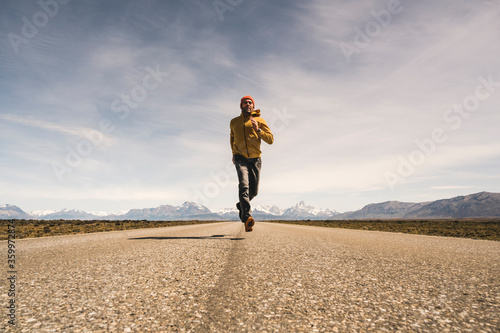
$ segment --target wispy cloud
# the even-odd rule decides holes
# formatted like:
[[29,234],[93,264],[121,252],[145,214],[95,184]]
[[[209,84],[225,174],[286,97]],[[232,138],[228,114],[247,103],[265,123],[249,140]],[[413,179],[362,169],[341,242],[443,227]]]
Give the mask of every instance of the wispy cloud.
[[[73,199],[74,204],[99,205],[96,198],[107,201],[110,210],[122,210],[124,203],[167,203],[193,199],[193,189],[202,189],[230,164],[229,120],[239,113],[238,102],[242,95],[252,94],[265,119],[273,125],[276,142],[264,150],[263,180],[258,198],[287,207],[297,199],[342,211],[385,199],[407,199],[430,190],[445,197],[469,189],[500,190],[494,165],[498,165],[499,148],[493,139],[497,131],[500,88],[454,131],[443,119],[443,113],[455,103],[462,103],[474,90],[480,76],[500,81],[499,63],[500,5],[494,1],[400,1],[402,10],[391,17],[387,25],[369,37],[369,42],[347,62],[339,43],[354,43],[357,31],[361,31],[387,8],[389,2],[355,1],[294,3],[287,1],[244,1],[220,19],[210,2],[200,1],[165,2],[149,0],[141,2],[104,3],[99,1],[62,5],[58,14],[15,53],[6,35],[10,32],[21,34],[23,16],[30,18],[40,7],[37,3],[11,2],[0,5],[0,130],[4,144],[0,149],[3,164],[1,185],[22,189],[14,195],[27,210],[39,200],[54,198],[53,210],[64,197]],[[443,128],[449,138],[393,193],[384,181],[384,172],[397,169],[400,155],[406,158],[417,148],[414,141],[429,138],[434,128]],[[71,149],[75,149],[89,131],[98,131],[103,119],[113,125],[113,130],[103,133],[104,143],[93,148],[60,184],[51,167],[52,162],[64,164]],[[112,107],[115,100],[131,94],[147,74],[146,68],[158,67],[169,75],[124,117]],[[234,205],[236,174],[228,171],[232,180],[210,199],[210,209]],[[284,110],[293,117],[281,119],[275,111]],[[11,202],[8,192],[1,195],[0,201]]]
[[440,190],[446,190],[453,189],[451,190],[460,189],[466,189],[475,188],[472,186],[435,186],[431,188],[433,189]]
[[50,131],[71,135],[83,138],[84,137],[84,132],[90,130],[89,128],[81,127],[77,127],[71,128],[68,126],[42,120],[31,116],[23,117],[18,116],[13,114],[0,114],[0,119],[13,123],[45,130]]

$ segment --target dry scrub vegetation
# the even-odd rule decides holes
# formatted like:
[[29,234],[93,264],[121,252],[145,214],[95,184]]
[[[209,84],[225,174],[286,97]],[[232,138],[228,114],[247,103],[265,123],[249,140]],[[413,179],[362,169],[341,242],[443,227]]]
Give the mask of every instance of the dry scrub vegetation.
[[500,219],[488,219],[476,220],[470,219],[448,220],[376,220],[378,219],[370,220],[324,220],[318,221],[314,220],[298,221],[271,221],[278,223],[285,223],[326,227],[343,228],[352,229],[404,233],[438,236],[493,240],[500,241]]
[[[460,220],[322,220],[318,221],[314,220],[278,220],[269,222],[340,228],[404,233],[452,237],[479,239],[500,241],[500,219],[476,220],[462,219]],[[215,223],[220,221],[164,221],[130,220],[113,221],[105,220],[14,220],[16,239],[74,234],[146,228],[154,228],[194,224]],[[0,220],[0,240],[7,240],[8,225],[13,220]]]
[[[87,233],[136,229],[147,228],[154,228],[205,223],[212,223],[217,221],[159,221],[137,220],[122,220],[118,221],[102,220],[14,220],[15,230],[17,239],[24,238],[32,238],[39,237],[63,235]],[[8,224],[13,220],[0,220],[1,229],[0,240],[6,240],[7,236]]]

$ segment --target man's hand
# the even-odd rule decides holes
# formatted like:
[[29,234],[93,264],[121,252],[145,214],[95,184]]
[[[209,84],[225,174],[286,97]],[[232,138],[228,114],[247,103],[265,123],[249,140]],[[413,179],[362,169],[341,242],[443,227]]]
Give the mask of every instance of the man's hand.
[[258,125],[257,121],[252,117],[250,117],[250,119],[252,123],[253,128],[255,131],[256,132],[257,132],[259,128]]

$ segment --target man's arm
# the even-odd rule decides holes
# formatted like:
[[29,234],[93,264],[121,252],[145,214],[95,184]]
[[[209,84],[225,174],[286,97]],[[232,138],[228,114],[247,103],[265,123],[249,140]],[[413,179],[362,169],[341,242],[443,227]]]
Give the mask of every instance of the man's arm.
[[232,159],[233,164],[235,164],[234,157],[233,147],[234,141],[234,133],[232,129],[232,126],[230,129],[230,143],[232,155],[233,156]]
[[257,132],[259,137],[267,143],[271,145],[274,141],[274,138],[272,133],[270,129],[265,120],[261,118],[262,119],[259,119],[258,129],[261,130]]

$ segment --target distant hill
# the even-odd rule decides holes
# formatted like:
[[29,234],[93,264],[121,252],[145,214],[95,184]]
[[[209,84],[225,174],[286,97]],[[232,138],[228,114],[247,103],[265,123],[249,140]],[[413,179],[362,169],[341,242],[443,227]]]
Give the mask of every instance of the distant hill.
[[340,214],[337,218],[342,219],[358,219],[377,218],[382,219],[403,218],[407,214],[413,210],[421,208],[425,204],[419,203],[410,203],[395,201],[388,201],[386,202],[370,204],[365,206],[361,209],[356,211]]
[[439,200],[428,203],[417,209],[411,211],[404,215],[405,218],[480,218],[500,217],[500,193],[482,192],[465,196],[459,196],[454,198]]
[[367,205],[361,209],[356,211],[343,213],[337,216],[338,219],[366,219],[370,218],[385,219],[401,218],[408,219],[413,219],[417,218],[426,219],[465,218],[500,218],[500,193],[480,192],[480,193],[428,202],[418,203],[409,203],[393,201]]
[[0,219],[27,219],[31,218],[31,216],[18,207],[14,205],[8,204],[4,205],[0,205]]

